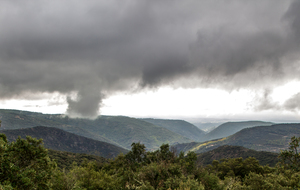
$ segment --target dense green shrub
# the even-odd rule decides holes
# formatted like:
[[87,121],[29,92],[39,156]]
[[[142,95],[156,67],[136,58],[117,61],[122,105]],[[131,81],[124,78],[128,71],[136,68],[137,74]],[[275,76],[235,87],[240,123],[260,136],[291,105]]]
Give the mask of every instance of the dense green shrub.
[[53,174],[53,172],[56,166],[55,162],[52,162],[48,156],[47,150],[42,146],[42,140],[38,140],[30,137],[23,139],[19,138],[14,142],[9,143],[6,138],[5,134],[0,134],[0,184],[2,184],[1,188],[5,189],[9,189],[11,185],[15,189],[48,189],[51,187],[50,180]]

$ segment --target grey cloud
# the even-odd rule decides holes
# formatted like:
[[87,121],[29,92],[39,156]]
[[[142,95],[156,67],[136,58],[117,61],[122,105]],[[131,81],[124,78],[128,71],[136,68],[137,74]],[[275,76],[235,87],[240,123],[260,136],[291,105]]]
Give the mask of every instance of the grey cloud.
[[[287,68],[298,68],[294,61],[300,58],[294,54],[299,52],[299,27],[300,13],[299,1],[249,1],[245,2],[236,0],[224,1],[198,1],[194,0],[180,1],[148,1],[144,0],[124,1],[62,1],[56,0],[52,1],[40,0],[16,1],[0,0],[0,98],[21,97],[26,93],[57,92],[68,96],[73,93],[77,93],[77,99],[68,98],[68,114],[87,117],[97,115],[103,98],[116,91],[123,91],[150,88],[166,85],[180,86],[184,87],[189,83],[198,86],[218,85],[227,88],[235,88],[262,85],[269,86],[269,82],[274,82],[297,77],[296,70]],[[179,83],[182,78],[189,81],[185,83]]]
[[289,99],[284,103],[283,107],[288,110],[295,111],[300,110],[300,93],[298,93],[296,94]]
[[67,99],[68,105],[67,114],[74,117],[80,117],[93,118],[97,117],[98,113],[102,98],[100,92],[101,91],[95,92],[91,91],[92,89],[86,88],[88,89],[79,91],[78,96],[76,100],[72,100],[69,96]]
[[265,89],[262,96],[261,97],[257,97],[256,100],[256,105],[254,105],[254,109],[257,111],[268,110],[277,110],[281,109],[279,104],[278,103],[273,101],[271,97],[271,95],[272,91],[269,89]]
[[299,13],[300,6],[300,2],[296,0],[290,5],[290,6],[288,10],[284,16],[283,19],[284,21],[285,19],[290,23],[292,31],[293,31],[294,39],[298,42],[299,42],[300,30],[300,11]]
[[66,104],[65,103],[65,98],[63,97],[61,97],[61,99],[60,99],[57,98],[53,99],[48,98],[50,99],[47,101],[47,106],[58,106]]
[[295,94],[289,98],[283,103],[281,104],[278,102],[274,101],[271,97],[272,91],[269,89],[265,89],[263,94],[261,97],[257,97],[256,100],[256,105],[254,105],[254,109],[257,111],[270,110],[277,110],[281,111],[288,110],[286,111],[297,112],[299,109],[300,111],[300,93]]

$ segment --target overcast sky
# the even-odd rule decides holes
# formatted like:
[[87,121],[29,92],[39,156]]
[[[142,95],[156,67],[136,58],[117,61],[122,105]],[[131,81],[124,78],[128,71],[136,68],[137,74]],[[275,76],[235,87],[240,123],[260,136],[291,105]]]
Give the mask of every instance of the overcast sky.
[[264,0],[241,1],[237,0],[131,0],[70,0],[66,1],[56,0],[13,0],[0,0],[0,108],[8,108],[38,111],[46,113],[63,113],[77,117],[94,117],[99,114],[126,115],[140,117],[168,117],[235,118],[270,119],[274,118],[291,119],[299,119],[300,107],[300,1]]

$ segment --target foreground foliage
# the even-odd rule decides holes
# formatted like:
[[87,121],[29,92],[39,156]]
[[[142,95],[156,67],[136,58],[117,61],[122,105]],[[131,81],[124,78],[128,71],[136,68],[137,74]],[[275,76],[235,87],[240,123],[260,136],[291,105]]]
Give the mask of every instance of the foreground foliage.
[[49,189],[51,185],[50,183],[56,163],[50,160],[48,156],[47,150],[42,146],[42,140],[37,140],[30,137],[23,139],[18,138],[16,141],[11,143],[7,142],[6,136],[0,133],[0,189],[2,188],[12,189],[10,188],[19,189]]
[[[252,190],[253,189],[296,189],[300,188],[300,176],[299,167],[291,169],[291,165],[287,163],[282,165],[283,159],[275,167],[261,166],[257,160],[252,157],[245,159],[240,158],[228,159],[224,159],[220,161],[213,161],[212,164],[205,167],[197,167],[195,163],[197,158],[195,153],[191,152],[185,155],[181,152],[178,156],[175,151],[171,151],[168,144],[162,145],[159,150],[152,152],[147,152],[144,145],[139,143],[133,143],[131,151],[125,155],[120,155],[114,160],[112,160],[108,163],[97,164],[96,162],[92,162],[86,163],[80,166],[75,165],[70,171],[57,171],[53,179],[54,189],[84,189],[88,190],[97,189],[142,189],[146,190],[159,189],[172,189],[183,190],[187,189],[194,190],[203,189],[207,190],[230,189]],[[288,153],[295,156],[297,153],[294,149]],[[281,157],[287,153],[282,152]],[[292,140],[291,147],[294,146]]]
[[104,158],[104,157],[87,154],[76,153],[61,151],[59,151],[48,149],[48,154],[50,158],[50,159],[55,160],[56,163],[58,168],[65,168],[63,169],[70,170],[74,166],[74,162],[79,166],[84,164],[87,162],[94,162],[98,164],[105,163],[103,162],[108,162],[108,159]]
[[168,190],[211,190],[240,189],[244,190],[267,189],[300,189],[299,156],[299,144],[300,138],[293,137],[290,146],[289,150],[283,151],[280,155],[280,161],[276,167],[261,166],[257,160],[251,157],[246,159],[238,158],[213,161],[212,164],[205,167],[197,167],[196,162],[197,156],[194,152],[190,152],[186,155],[182,152],[178,154],[170,148],[168,144],[163,144],[158,150],[151,152],[147,152],[145,145],[138,143],[133,143],[130,152],[125,155],[121,154],[113,160],[106,162],[93,162],[83,161],[80,166],[74,162],[73,166],[69,168],[58,168],[55,162],[48,157],[48,152],[42,145],[42,140],[38,140],[30,137],[23,139],[18,138],[15,142],[7,143],[6,135],[0,134],[0,190],[21,189],[46,189],[69,190],[115,189]]

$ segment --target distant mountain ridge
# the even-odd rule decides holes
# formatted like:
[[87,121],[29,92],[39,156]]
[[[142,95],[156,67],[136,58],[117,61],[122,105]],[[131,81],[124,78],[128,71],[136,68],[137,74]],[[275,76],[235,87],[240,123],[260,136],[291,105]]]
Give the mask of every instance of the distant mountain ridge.
[[37,112],[33,112],[18,110],[12,110],[0,109],[0,119],[2,123],[0,130],[11,129],[31,128],[37,126],[41,126],[54,127],[59,128],[72,133],[93,139],[113,144],[118,145],[118,144],[100,135],[95,134],[90,132],[86,130],[82,127],[70,124],[69,117],[63,114],[44,114]]
[[46,114],[17,110],[0,110],[0,120],[2,120],[2,126],[0,130],[7,129],[12,129],[29,128],[37,126],[43,126],[59,128],[68,132],[96,140],[110,143],[130,150],[132,142],[139,142],[144,144],[149,149],[158,149],[163,143],[173,144],[191,142],[192,140],[159,126],[157,126],[151,123],[137,119],[123,116],[99,116],[97,119],[93,120],[77,118],[70,118],[62,114]]
[[39,139],[43,139],[44,145],[47,148],[60,151],[66,151],[76,153],[83,153],[95,155],[100,156],[107,158],[111,158],[115,157],[121,153],[126,153],[129,151],[127,150],[105,142],[98,141],[77,135],[73,134],[57,128],[49,127],[37,126],[39,127],[27,128],[23,129],[5,130],[1,130],[0,132],[5,134],[9,142],[15,141],[19,136],[22,138],[26,138],[26,136],[30,136]]
[[174,147],[179,151],[194,151],[198,153],[206,152],[214,149],[220,146],[224,145],[243,146],[243,147],[259,151],[277,152],[277,154],[281,150],[287,149],[289,147],[289,143],[292,136],[300,136],[300,124],[294,123],[290,124],[277,124],[269,126],[259,126],[250,128],[246,128],[230,136],[222,138],[204,142],[196,143],[189,143],[174,145]]
[[205,135],[204,139],[205,141],[215,139],[226,137],[231,135],[243,129],[258,126],[269,126],[275,123],[260,121],[242,121],[240,122],[227,122],[222,124],[211,131]]
[[183,136],[193,140],[196,141],[201,141],[205,132],[195,126],[194,125],[183,120],[179,120],[161,119],[148,118],[144,118],[140,120],[142,120],[167,129]]

